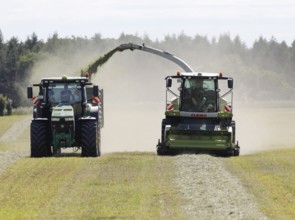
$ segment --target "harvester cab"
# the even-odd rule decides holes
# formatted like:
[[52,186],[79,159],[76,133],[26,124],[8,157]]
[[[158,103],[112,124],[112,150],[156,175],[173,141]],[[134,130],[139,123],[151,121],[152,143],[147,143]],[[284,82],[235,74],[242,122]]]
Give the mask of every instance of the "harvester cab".
[[33,96],[33,87],[28,87],[27,92],[27,97],[33,100],[34,105],[33,110],[33,118],[31,124],[31,157],[42,157],[60,154],[62,148],[72,148],[77,149],[82,148],[82,156],[90,156],[95,157],[100,155],[100,130],[103,126],[103,90],[99,90],[98,86],[92,84],[87,77],[72,77],[62,76],[64,77],[43,78],[39,84],[32,85],[39,88],[38,95]]
[[193,72],[179,73],[175,75],[166,77],[166,109],[165,114],[166,118],[162,120],[162,131],[161,138],[157,146],[157,154],[162,155],[180,152],[196,152],[207,151],[214,152],[221,155],[235,156],[239,155],[239,148],[238,143],[235,143],[235,123],[232,119],[233,115],[233,79],[229,77],[225,77],[220,73],[197,73]]

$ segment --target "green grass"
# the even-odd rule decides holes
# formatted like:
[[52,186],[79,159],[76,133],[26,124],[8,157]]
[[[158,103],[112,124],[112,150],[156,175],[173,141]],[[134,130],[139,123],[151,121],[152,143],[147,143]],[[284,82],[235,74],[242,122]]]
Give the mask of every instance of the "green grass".
[[230,158],[231,159],[226,160],[230,168],[236,175],[240,177],[243,183],[255,196],[263,212],[272,219],[295,219],[295,148],[291,149],[287,149],[267,152],[263,152],[256,154]]
[[6,169],[0,176],[0,219],[98,219],[184,219],[181,209],[181,201],[173,185],[174,168],[171,157],[159,157],[151,153],[117,153],[105,155],[99,158],[62,157],[58,158],[45,158],[39,159],[25,158],[18,161],[14,164]]

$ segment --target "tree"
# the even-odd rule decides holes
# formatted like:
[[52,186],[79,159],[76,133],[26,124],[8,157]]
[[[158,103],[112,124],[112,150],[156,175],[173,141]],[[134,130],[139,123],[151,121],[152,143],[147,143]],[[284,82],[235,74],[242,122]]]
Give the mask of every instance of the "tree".
[[52,37],[50,38],[48,38],[47,42],[45,48],[46,46],[46,51],[50,53],[53,53],[59,48],[60,44],[59,38],[57,33],[54,33]]
[[3,36],[1,30],[0,31],[0,84],[2,81],[2,83],[4,82],[3,77],[5,76],[6,70],[6,46],[3,41]]
[[26,50],[26,52],[30,53],[31,52],[38,52],[42,49],[43,43],[42,41],[39,41],[37,36],[34,32],[31,36],[32,37],[28,37],[24,44],[24,46]]
[[4,115],[4,111],[6,107],[6,99],[4,95],[2,94],[0,94],[0,116],[3,116]]

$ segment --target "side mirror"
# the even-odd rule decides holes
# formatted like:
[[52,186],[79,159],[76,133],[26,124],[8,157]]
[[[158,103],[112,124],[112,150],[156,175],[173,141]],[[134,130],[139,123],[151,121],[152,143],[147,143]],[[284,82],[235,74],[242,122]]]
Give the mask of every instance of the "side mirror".
[[33,96],[33,88],[31,87],[27,87],[27,98],[31,99]]
[[228,87],[229,89],[233,89],[233,79],[229,79],[228,82]]
[[172,79],[170,78],[169,77],[166,81],[166,88],[170,88],[172,85]]
[[99,95],[99,89],[97,85],[94,85],[93,88],[93,95],[94,97],[98,97]]

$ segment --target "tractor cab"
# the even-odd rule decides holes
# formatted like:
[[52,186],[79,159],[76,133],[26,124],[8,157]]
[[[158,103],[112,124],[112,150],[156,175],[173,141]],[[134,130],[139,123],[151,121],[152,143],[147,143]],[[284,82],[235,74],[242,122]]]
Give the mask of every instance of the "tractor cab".
[[88,78],[84,77],[68,77],[64,76],[62,77],[51,77],[42,79],[40,84],[34,84],[35,87],[39,87],[39,92],[37,96],[33,96],[33,88],[28,86],[28,98],[32,99],[34,103],[34,117],[43,117],[45,114],[46,118],[53,110],[56,106],[69,105],[73,107],[75,114],[75,119],[83,115],[87,112],[87,99],[91,99],[99,96],[99,90],[97,86],[88,87],[92,90],[87,94],[91,97],[87,97],[86,92],[86,87],[92,85],[92,83],[88,82]]
[[48,102],[52,104],[51,105],[55,106],[59,104],[60,103],[73,104],[73,105],[81,103],[83,93],[86,93],[83,91],[81,91],[82,87],[80,83],[76,83],[50,82],[48,85]]
[[75,116],[76,119],[80,117],[84,108],[83,103],[85,103],[86,97],[84,85],[79,82],[66,82],[52,81],[48,83],[46,87],[45,87],[47,91],[46,98],[52,110],[59,106],[59,110],[61,106],[72,106],[73,110],[74,110]]

